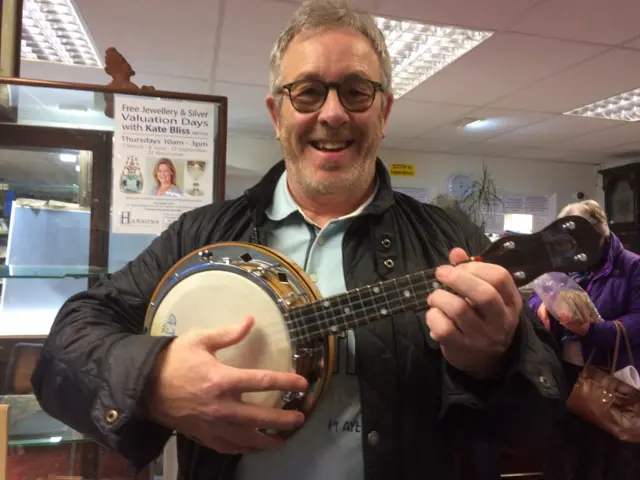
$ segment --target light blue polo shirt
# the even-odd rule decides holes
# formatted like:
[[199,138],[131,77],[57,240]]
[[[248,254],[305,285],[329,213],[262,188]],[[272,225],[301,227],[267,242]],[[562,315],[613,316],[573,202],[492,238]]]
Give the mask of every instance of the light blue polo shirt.
[[[320,403],[302,428],[279,449],[243,455],[235,475],[235,480],[357,480],[364,478],[362,448],[361,408],[355,358],[355,340],[353,332],[349,331],[337,338],[337,352],[336,365],[330,386]],[[344,233],[354,217],[361,213],[367,204],[374,198],[377,188],[364,205],[351,214],[331,221],[322,229],[312,223],[298,207],[288,190],[286,170],[279,180],[274,193],[273,203],[266,212],[269,219],[277,223],[267,239],[266,244],[293,260],[309,274],[324,297],[345,292],[346,288],[343,268],[342,245]]]

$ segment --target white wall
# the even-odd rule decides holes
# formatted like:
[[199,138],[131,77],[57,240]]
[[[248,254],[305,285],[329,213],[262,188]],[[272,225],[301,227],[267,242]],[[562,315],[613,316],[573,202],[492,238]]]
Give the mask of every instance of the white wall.
[[[572,196],[575,192],[583,191],[589,199],[596,197],[596,184],[597,180],[593,165],[531,160],[521,160],[432,153],[422,153],[399,150],[381,149],[380,158],[387,163],[412,163],[416,165],[416,178],[392,177],[392,181],[395,186],[417,187],[428,189],[430,199],[441,193],[446,193],[448,176],[453,173],[463,173],[480,174],[484,160],[498,187],[509,193],[531,195],[544,194],[548,195],[557,194],[557,204],[558,210],[573,200]],[[258,181],[262,174],[282,157],[279,143],[275,140],[229,136],[228,140],[227,155],[227,164],[255,171],[257,175],[240,177],[229,176],[227,180],[227,191],[231,197],[239,195],[247,187]]]

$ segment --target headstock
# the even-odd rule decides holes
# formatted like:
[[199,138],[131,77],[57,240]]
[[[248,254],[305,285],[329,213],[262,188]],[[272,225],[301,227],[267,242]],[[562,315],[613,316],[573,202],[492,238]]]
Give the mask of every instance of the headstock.
[[582,217],[576,216],[567,216],[556,220],[540,231],[532,234],[514,234],[499,239],[492,243],[480,256],[482,261],[500,265],[510,272],[517,286],[524,286],[543,274],[554,271],[567,273],[585,270],[599,259],[601,236],[589,221]]

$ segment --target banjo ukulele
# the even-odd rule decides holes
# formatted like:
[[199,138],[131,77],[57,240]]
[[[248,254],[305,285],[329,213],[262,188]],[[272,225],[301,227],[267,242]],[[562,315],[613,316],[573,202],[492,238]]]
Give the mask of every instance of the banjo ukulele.
[[[242,321],[248,316],[254,316],[254,327],[240,343],[217,351],[215,356],[224,364],[238,368],[265,369],[282,372],[295,372],[307,379],[309,387],[306,392],[247,392],[242,395],[242,401],[270,407],[301,410],[307,419],[329,386],[335,359],[335,334],[388,318],[401,312],[427,309],[426,297],[435,290],[446,288],[435,279],[435,268],[349,290],[345,293],[323,298],[312,280],[299,266],[285,256],[267,247],[242,242],[225,242],[200,248],[184,257],[169,270],[155,290],[145,317],[145,333],[154,336],[177,336],[193,328],[217,328]],[[568,216],[553,222],[539,232],[532,234],[514,234],[496,240],[479,255],[470,259],[499,265],[506,269],[520,288],[549,271],[568,272],[584,270],[598,259],[600,236],[588,221],[582,217]],[[284,437],[294,432],[277,432]]]

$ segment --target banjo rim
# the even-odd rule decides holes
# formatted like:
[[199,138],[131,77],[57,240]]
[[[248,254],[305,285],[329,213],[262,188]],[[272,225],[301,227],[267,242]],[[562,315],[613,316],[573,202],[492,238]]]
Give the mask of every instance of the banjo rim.
[[[291,259],[268,247],[261,245],[244,242],[235,242],[231,241],[209,244],[193,251],[184,256],[173,265],[163,276],[155,288],[145,312],[144,333],[149,335],[155,316],[156,300],[162,295],[164,286],[182,267],[186,262],[206,251],[213,251],[227,247],[245,247],[249,250],[257,251],[279,263],[286,269],[287,273],[294,276],[306,297],[303,303],[311,302],[322,298],[318,288],[307,273]],[[335,360],[335,337],[331,335],[324,339],[324,353],[323,358],[324,364],[321,370],[321,378],[317,379],[318,388],[313,392],[316,396],[311,403],[299,409],[307,418],[311,415],[327,390],[332,378]],[[307,379],[313,367],[309,361],[295,361],[295,372]],[[292,343],[292,349],[295,356],[305,344]],[[292,435],[297,430],[278,432],[285,438]],[[269,287],[275,292],[279,295],[277,288]]]

